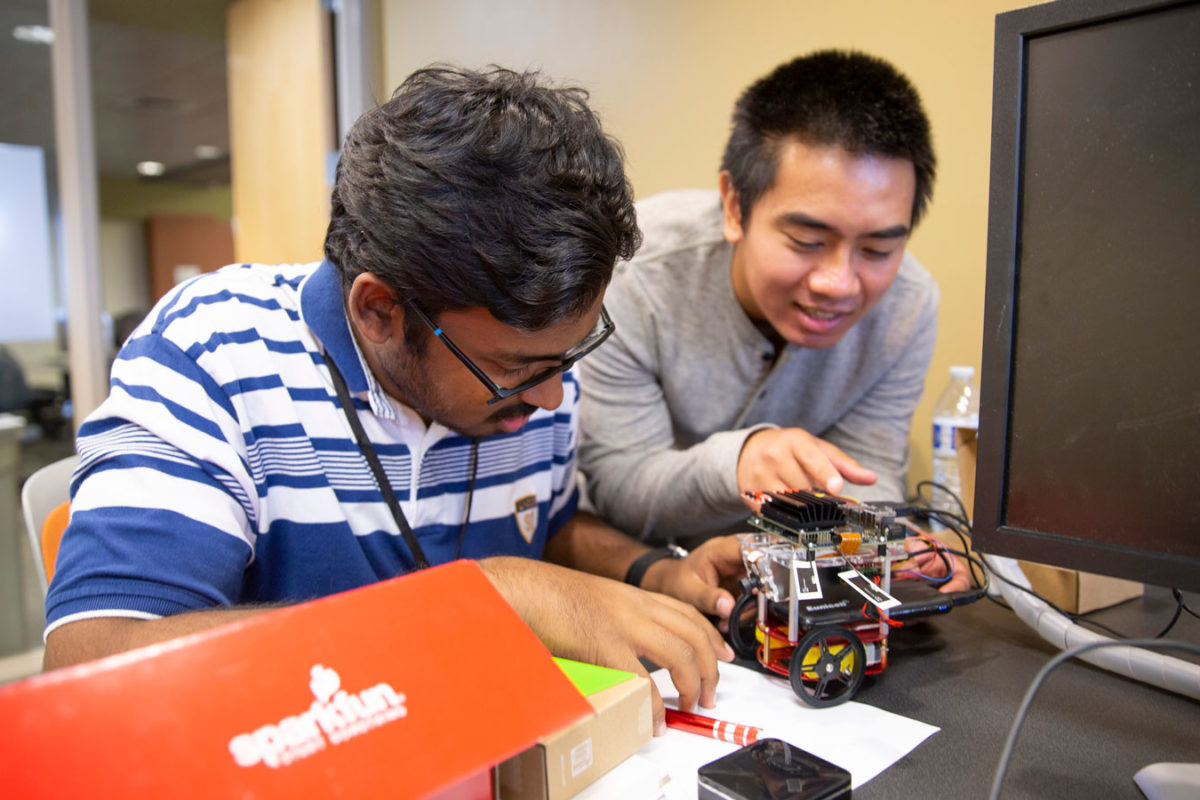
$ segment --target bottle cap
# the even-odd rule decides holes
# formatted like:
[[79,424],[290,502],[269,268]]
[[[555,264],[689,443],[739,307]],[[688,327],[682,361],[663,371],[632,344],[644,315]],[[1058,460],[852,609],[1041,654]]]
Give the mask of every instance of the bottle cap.
[[950,367],[950,374],[952,378],[960,380],[969,380],[973,378],[975,373],[975,368],[971,366],[956,365]]

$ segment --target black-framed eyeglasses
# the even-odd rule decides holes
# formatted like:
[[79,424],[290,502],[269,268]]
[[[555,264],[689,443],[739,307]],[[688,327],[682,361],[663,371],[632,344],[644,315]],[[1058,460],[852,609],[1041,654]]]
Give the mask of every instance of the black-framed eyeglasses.
[[614,332],[615,326],[602,303],[598,325],[580,343],[563,354],[560,363],[535,375],[514,388],[503,388],[498,385],[455,344],[422,310],[412,303],[408,303],[406,307],[414,311],[417,315],[457,358],[493,395],[487,404],[490,405],[526,391],[568,370],[579,360],[594,350]]

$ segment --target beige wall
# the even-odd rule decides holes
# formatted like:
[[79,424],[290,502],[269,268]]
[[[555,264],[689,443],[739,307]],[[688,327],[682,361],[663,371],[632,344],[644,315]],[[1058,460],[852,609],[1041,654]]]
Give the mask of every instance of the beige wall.
[[232,217],[231,185],[225,183],[211,186],[152,181],[136,177],[100,174],[98,179],[100,213],[101,219],[128,219],[142,221],[151,213],[185,213],[204,214],[226,220]]
[[115,317],[125,313],[139,311],[144,313],[150,309],[149,272],[146,245],[146,232],[143,220],[102,218],[99,225],[102,308]]
[[1035,3],[1012,0],[905,0],[849,0],[837,4],[812,0],[751,0],[737,4],[712,0],[478,0],[383,0],[383,78],[390,89],[416,68],[437,59],[475,67],[496,63],[513,68],[538,67],[557,80],[586,86],[609,131],[623,142],[638,197],[675,187],[713,187],[732,105],[740,90],[779,63],[813,49],[831,47],[859,49],[891,60],[919,86],[932,122],[940,169],[931,210],[911,241],[911,249],[936,278],[942,288],[939,339],[921,407],[914,420],[912,482],[929,477],[931,408],[952,364],[980,365],[985,266],[994,16],[999,12]]

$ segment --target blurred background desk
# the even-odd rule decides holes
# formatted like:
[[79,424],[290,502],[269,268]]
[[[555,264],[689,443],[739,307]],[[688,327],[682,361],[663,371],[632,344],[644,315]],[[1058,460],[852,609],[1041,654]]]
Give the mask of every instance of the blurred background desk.
[[[1000,754],[1019,705],[1037,671],[1058,652],[1009,611],[983,599],[973,605],[911,625],[890,635],[890,665],[880,676],[868,677],[854,699],[942,728],[904,758],[853,793],[856,800],[892,800],[896,798],[984,798],[988,795]],[[1133,681],[1074,659],[1052,671],[1036,696],[1019,735],[1000,796],[1006,799],[1055,797],[1060,799],[1143,798],[1131,778],[1143,766],[1160,761],[1200,762],[1200,702]],[[1144,597],[1089,616],[1129,636],[1155,636],[1174,615],[1175,603],[1168,590],[1148,586]],[[1185,612],[1167,637],[1200,644],[1200,621]],[[1190,609],[1200,610],[1200,594],[1184,593]]]

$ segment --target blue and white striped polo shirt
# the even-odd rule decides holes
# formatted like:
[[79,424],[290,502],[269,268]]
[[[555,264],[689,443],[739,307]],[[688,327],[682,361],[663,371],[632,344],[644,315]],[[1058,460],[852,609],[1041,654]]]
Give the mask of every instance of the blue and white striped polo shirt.
[[[472,441],[435,423],[427,428],[413,411],[387,397],[366,367],[347,326],[337,270],[328,262],[308,265],[234,265],[192,280],[165,296],[123,347],[113,367],[110,396],[80,427],[77,444],[82,461],[72,483],[71,521],[64,536],[46,603],[47,633],[67,621],[94,616],[158,617],[213,606],[312,599],[411,571],[414,564],[336,398],[323,353],[338,364],[398,499],[430,563],[447,562],[459,552]],[[575,513],[578,387],[572,371],[564,375],[564,402],[554,413],[539,409],[519,432],[479,439],[476,476],[460,556],[473,559],[500,554],[539,557],[548,538]]]

